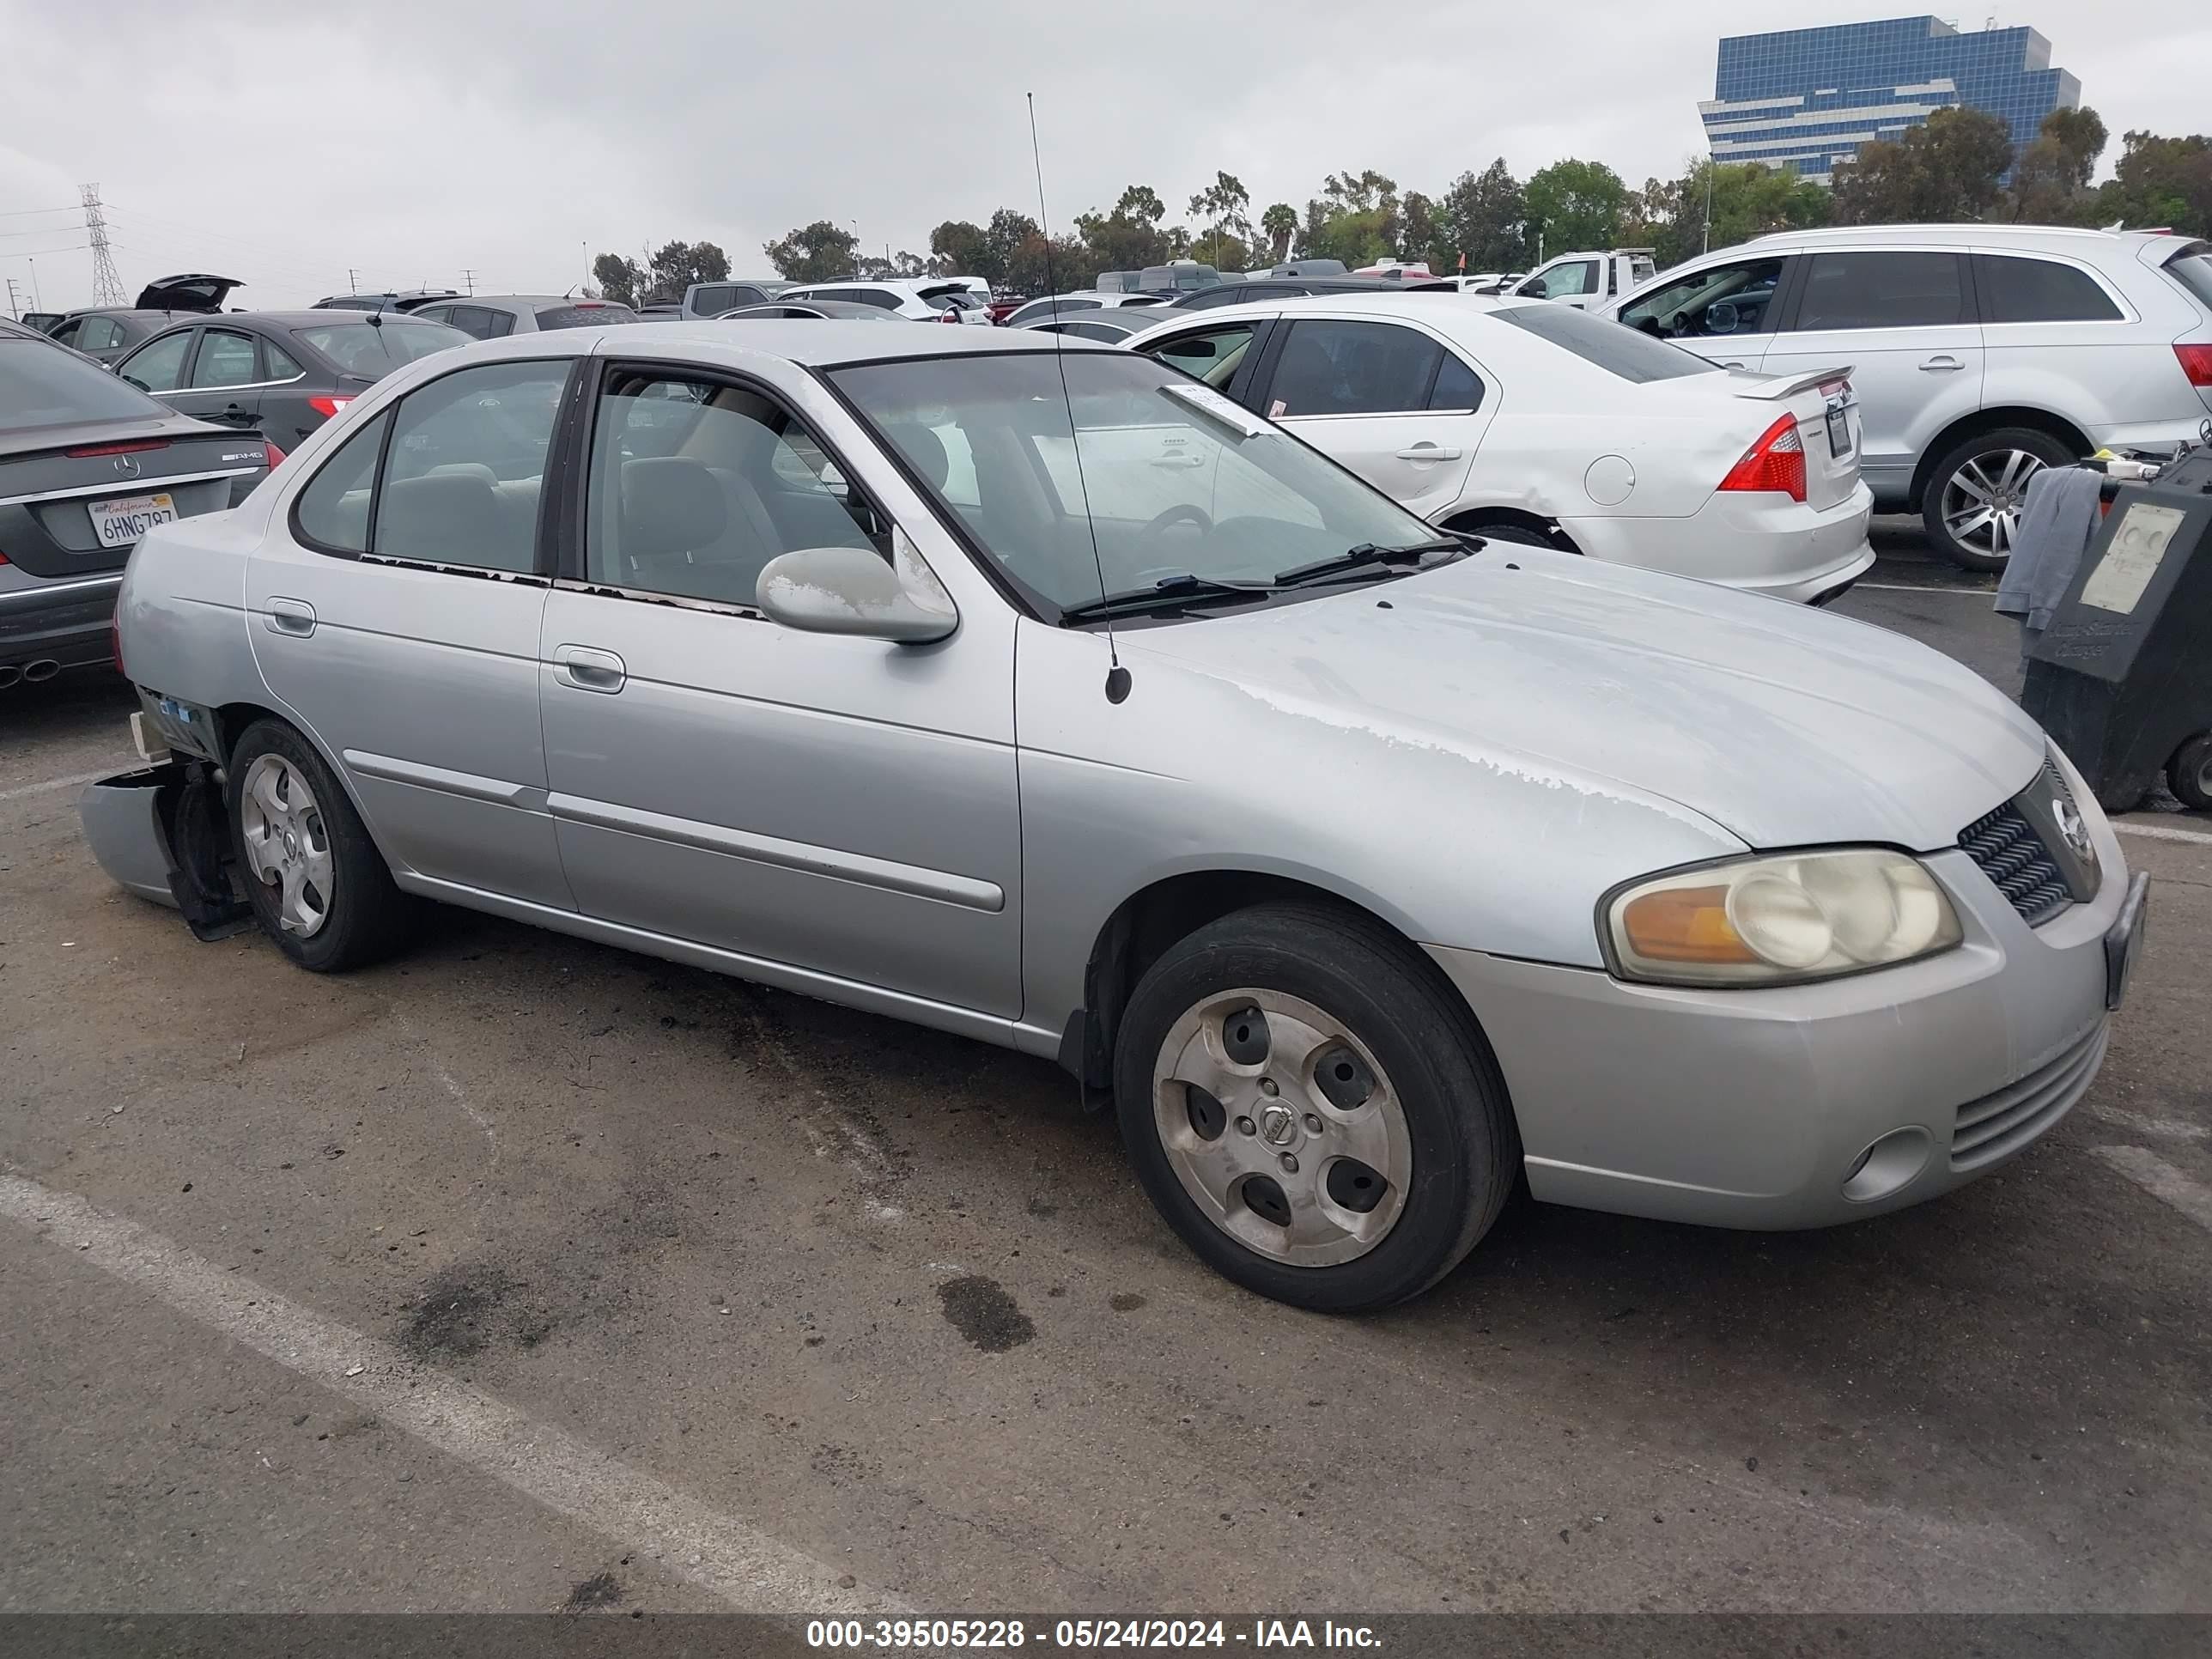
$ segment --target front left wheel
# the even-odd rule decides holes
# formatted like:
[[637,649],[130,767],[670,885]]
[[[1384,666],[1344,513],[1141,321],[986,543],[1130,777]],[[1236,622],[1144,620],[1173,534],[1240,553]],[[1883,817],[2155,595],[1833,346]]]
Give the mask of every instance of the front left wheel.
[[356,811],[319,755],[297,732],[282,721],[266,718],[247,727],[234,750],[226,784],[235,860],[260,927],[294,963],[314,972],[336,972],[365,965],[388,954],[404,940],[412,917],[412,901],[399,890]]
[[1172,945],[1143,975],[1124,1012],[1115,1045],[1115,1101],[1127,1150],[1148,1195],[1191,1249],[1226,1277],[1264,1296],[1318,1311],[1348,1314],[1388,1307],[1426,1290],[1463,1258],[1495,1219],[1516,1178],[1520,1153],[1503,1081],[1471,1015],[1408,945],[1364,915],[1319,907],[1267,904],[1229,915]]

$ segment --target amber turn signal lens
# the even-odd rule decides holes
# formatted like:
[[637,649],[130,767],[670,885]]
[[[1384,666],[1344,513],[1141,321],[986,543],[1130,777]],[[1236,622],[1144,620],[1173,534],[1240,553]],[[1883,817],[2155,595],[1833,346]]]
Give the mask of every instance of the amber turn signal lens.
[[1631,901],[1620,913],[1620,925],[1629,945],[1641,957],[1651,961],[1711,963],[1753,963],[1760,960],[1730,925],[1725,908],[1729,889],[1723,885],[1666,889],[1644,894]]

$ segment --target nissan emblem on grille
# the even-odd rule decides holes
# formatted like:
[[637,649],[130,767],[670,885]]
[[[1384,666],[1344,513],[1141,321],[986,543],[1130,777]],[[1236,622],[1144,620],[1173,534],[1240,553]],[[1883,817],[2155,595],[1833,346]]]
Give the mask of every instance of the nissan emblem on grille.
[[2076,902],[2094,897],[2102,875],[2087,821],[2057,765],[2047,760],[2033,781],[2016,797],[1967,826],[1959,842],[2030,926],[2039,926]]

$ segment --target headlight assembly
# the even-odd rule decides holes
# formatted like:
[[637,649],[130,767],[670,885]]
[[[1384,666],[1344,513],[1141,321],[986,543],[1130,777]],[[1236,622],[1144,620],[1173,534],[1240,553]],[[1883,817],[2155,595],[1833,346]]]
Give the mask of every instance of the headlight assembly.
[[1610,969],[1621,978],[1656,983],[1701,987],[1750,987],[1803,982],[1913,960],[1956,946],[1963,935],[1946,894],[1916,859],[1883,848],[1844,848],[1748,858],[1647,878],[1616,889],[1601,905],[1600,928]]

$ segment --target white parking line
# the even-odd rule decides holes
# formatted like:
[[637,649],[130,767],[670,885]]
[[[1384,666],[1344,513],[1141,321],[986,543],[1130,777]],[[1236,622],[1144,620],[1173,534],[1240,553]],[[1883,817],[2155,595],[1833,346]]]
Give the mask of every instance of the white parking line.
[[131,762],[118,762],[97,770],[0,790],[0,803],[96,781],[131,769]]
[[2212,1139],[2212,1128],[2183,1120],[2159,1117],[2148,1117],[2116,1107],[2099,1104],[2090,1107],[2091,1115],[2131,1132],[2156,1138],[2193,1141]]
[[661,1565],[740,1611],[850,1616],[906,1610],[896,1599],[866,1585],[842,1588],[838,1571],[577,1439],[433,1368],[420,1365],[391,1346],[294,1303],[127,1219],[104,1214],[80,1196],[0,1172],[0,1212],[55,1246],[356,1404],[476,1469]]
[[2212,1231],[2212,1190],[2171,1165],[2144,1147],[2128,1146],[2103,1146],[2094,1148],[2094,1154],[2132,1182],[2207,1230]]
[[2212,833],[2156,825],[2114,821],[2112,827],[2118,833],[2129,834],[2149,839],[2212,845]]

